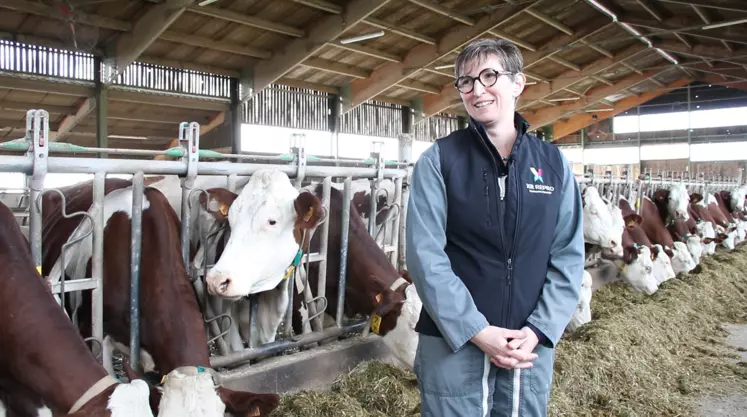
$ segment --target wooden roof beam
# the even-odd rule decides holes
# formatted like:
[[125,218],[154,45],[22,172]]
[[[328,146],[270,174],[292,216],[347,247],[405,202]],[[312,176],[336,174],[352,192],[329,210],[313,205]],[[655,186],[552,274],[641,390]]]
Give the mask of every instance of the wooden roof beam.
[[193,1],[189,0],[167,0],[162,3],[151,6],[132,26],[131,30],[119,36],[115,42],[114,72],[106,77],[102,77],[102,84],[109,85],[115,80],[117,75],[123,71],[131,64],[157,39],[164,33],[166,29],[184,13]]
[[251,89],[247,88],[241,100],[242,103],[246,102],[255,94],[282,77],[295,67],[322,49],[327,43],[331,42],[388,3],[391,0],[351,0],[346,6],[344,11],[338,15],[329,15],[317,21],[307,32],[307,37],[292,40],[283,50],[277,52],[272,58],[258,62],[250,71],[252,75],[251,80]]
[[213,6],[205,6],[193,5],[188,8],[189,12],[195,13],[240,24],[246,26],[260,29],[284,35],[300,38],[305,36],[305,31],[299,28],[279,23],[272,22],[258,17],[242,14],[233,10],[221,8]]
[[583,109],[604,99],[609,96],[641,83],[666,71],[667,70],[653,70],[645,72],[643,75],[633,74],[618,81],[612,86],[603,86],[590,90],[586,96],[570,104],[563,105],[556,107],[541,109],[532,113],[525,113],[523,116],[529,121],[533,128],[538,128],[553,122],[571,113],[583,110]]
[[401,63],[388,63],[376,69],[368,79],[353,81],[350,85],[350,97],[343,101],[343,114],[387,90],[392,86],[406,79],[424,68],[432,66],[439,60],[463,45],[483,35],[488,31],[515,16],[521,11],[534,4],[523,6],[512,6],[494,12],[484,17],[471,26],[459,26],[448,31],[439,41],[437,45],[420,45],[410,50]]
[[525,12],[530,15],[543,22],[570,36],[574,36],[574,31],[569,27],[556,19],[555,19],[535,10],[531,9],[524,10]]
[[721,48],[713,46],[699,45],[689,48],[683,46],[677,43],[669,41],[663,41],[659,42],[652,42],[653,46],[669,52],[686,54],[717,60],[729,59],[736,55],[742,55],[747,53],[747,48],[742,48],[736,51],[729,51],[725,48]]
[[554,141],[566,136],[597,122],[611,118],[623,112],[647,102],[676,88],[689,84],[692,80],[686,78],[682,78],[667,85],[661,89],[625,98],[611,105],[612,111],[584,113],[576,115],[565,121],[556,121],[553,125],[553,135]]
[[644,44],[634,44],[615,55],[615,58],[601,58],[587,65],[580,72],[570,71],[565,72],[549,83],[544,83],[526,88],[520,97],[520,101],[519,110],[533,104],[537,101],[545,98],[561,90],[571,86],[585,79],[599,74],[648,49]]
[[96,106],[96,101],[94,97],[85,97],[78,105],[74,114],[67,115],[60,123],[58,128],[55,132],[50,132],[50,141],[61,141],[66,136],[71,133],[75,126],[85,119]]
[[[523,54],[525,65],[525,74],[527,73],[527,69],[536,63],[553,55],[566,46],[580,41],[613,24],[606,18],[596,18],[582,27],[575,30],[575,36],[563,35],[557,36],[545,43],[541,48],[536,51]],[[429,117],[438,113],[449,107],[454,100],[459,100],[459,94],[451,82],[442,86],[441,93],[436,95],[427,95],[423,97],[424,109],[424,117]]]
[[713,2],[710,0],[657,0],[660,2],[680,4],[684,5],[701,7],[702,8],[710,8],[735,12],[743,12],[747,13],[747,5],[741,0],[722,0],[717,3]]
[[706,82],[713,84],[739,89],[747,91],[747,82],[725,82],[716,75],[707,75],[700,80]]

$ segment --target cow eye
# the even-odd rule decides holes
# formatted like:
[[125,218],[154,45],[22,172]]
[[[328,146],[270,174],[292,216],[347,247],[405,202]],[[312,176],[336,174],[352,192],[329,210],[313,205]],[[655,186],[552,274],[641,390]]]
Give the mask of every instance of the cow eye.
[[276,221],[274,220],[269,220],[268,223],[272,226],[274,226],[276,223]]

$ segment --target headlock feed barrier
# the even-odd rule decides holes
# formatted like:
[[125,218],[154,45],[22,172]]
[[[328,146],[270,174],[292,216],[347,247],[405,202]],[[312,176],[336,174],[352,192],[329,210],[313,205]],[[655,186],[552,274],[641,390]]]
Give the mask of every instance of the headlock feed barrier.
[[[20,155],[0,155],[0,173],[24,173],[27,179],[29,244],[33,260],[40,274],[42,262],[42,195],[56,192],[65,204],[63,193],[56,189],[43,189],[47,173],[93,174],[93,204],[87,212],[63,213],[66,217],[83,216],[84,235],[73,235],[62,248],[61,259],[86,237],[92,235],[91,276],[66,280],[64,273],[50,286],[57,300],[64,307],[64,293],[92,292],[92,339],[103,348],[103,290],[102,285],[104,266],[104,188],[107,175],[132,174],[133,197],[131,222],[130,293],[130,347],[140,346],[140,278],[142,205],[145,175],[178,175],[181,186],[181,254],[201,307],[209,341],[214,342],[217,353],[210,358],[214,368],[230,368],[241,364],[248,367],[250,361],[290,351],[343,336],[349,336],[366,328],[369,319],[347,320],[343,317],[345,293],[349,223],[354,186],[364,185],[358,191],[369,191],[370,208],[360,216],[368,217],[368,230],[397,270],[404,268],[404,232],[408,181],[412,165],[383,159],[382,149],[373,149],[369,158],[362,160],[344,160],[307,155],[301,140],[295,139],[288,154],[278,155],[225,154],[199,149],[199,124],[183,122],[179,125],[179,146],[165,151],[155,151],[85,147],[49,141],[49,116],[46,110],[28,110],[27,115],[26,137],[0,144],[0,150],[15,151]],[[321,182],[323,189],[323,218],[309,233],[320,233],[320,247],[316,253],[304,253],[292,280],[287,278],[289,301],[279,339],[261,345],[257,343],[257,293],[235,302],[208,295],[204,276],[215,261],[215,248],[226,230],[214,224],[203,228],[203,221],[189,221],[198,211],[193,211],[201,194],[207,197],[207,191],[194,186],[198,175],[225,179],[225,188],[233,193],[248,182],[248,178],[260,169],[275,169],[287,174],[297,188]],[[327,309],[325,290],[328,253],[330,196],[333,185],[343,193],[340,242],[338,279],[339,287],[334,326],[323,327],[323,315]],[[110,154],[148,156],[164,155],[180,159],[176,160],[110,159],[53,156],[55,153]],[[300,295],[309,312],[302,335],[294,335],[292,325],[293,299]],[[319,262],[318,287],[313,289],[306,285],[308,264]],[[141,369],[141,350],[130,348],[130,364],[133,369]],[[239,327],[238,315],[249,303],[249,329]],[[190,243],[202,243],[194,259],[190,259]],[[383,210],[388,210],[386,220],[377,225],[376,217]],[[387,196],[387,205],[376,207],[381,194]],[[232,379],[241,374],[241,368],[232,371]],[[24,215],[22,209],[18,208],[19,222]],[[303,287],[302,295],[293,289]],[[204,158],[224,161],[205,162]],[[394,186],[384,190],[384,183]],[[74,311],[70,319],[77,320]]]
[[[600,195],[605,203],[617,205],[621,196],[630,202],[637,214],[641,215],[642,199],[645,195],[652,199],[657,188],[666,188],[674,184],[684,184],[689,194],[696,192],[705,195],[720,191],[732,191],[742,185],[743,180],[741,170],[737,177],[726,177],[718,176],[708,179],[701,173],[694,176],[690,173],[660,172],[656,175],[646,172],[636,177],[629,175],[627,170],[623,170],[621,175],[617,177],[609,170],[602,175],[594,175],[593,171],[589,170],[582,176],[575,176],[582,191],[587,186],[592,186],[598,189]],[[601,258],[587,259],[585,268],[593,268],[599,265]]]

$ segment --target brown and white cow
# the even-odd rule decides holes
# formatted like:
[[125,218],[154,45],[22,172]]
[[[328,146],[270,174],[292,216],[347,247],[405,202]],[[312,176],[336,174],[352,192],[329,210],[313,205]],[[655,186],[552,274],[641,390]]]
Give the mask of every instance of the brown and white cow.
[[124,385],[108,375],[89,350],[78,332],[57,304],[34,266],[27,241],[10,209],[0,202],[0,263],[3,267],[0,284],[0,415],[25,416],[48,415],[76,417],[108,416],[115,417],[153,416],[149,403],[149,388],[143,380],[136,380]]
[[[371,327],[381,336],[394,355],[412,369],[418,337],[414,330],[422,305],[415,288],[404,271],[401,275],[391,264],[388,258],[372,237],[355,205],[351,201],[349,223],[345,313],[351,317],[357,314],[367,315],[375,313],[374,323]],[[338,281],[342,206],[343,194],[337,187],[331,187],[330,210],[325,221],[329,222],[328,255],[326,274],[326,284],[327,314],[334,314],[337,308]],[[282,284],[275,289],[260,293],[260,311],[270,311],[276,314],[276,322],[280,323],[288,301],[287,286]],[[297,293],[294,297],[294,316],[293,325],[296,333],[302,333],[305,325],[309,331],[308,312],[301,300],[302,295]],[[235,195],[224,189],[208,189],[211,201],[215,201],[214,207],[234,204]],[[317,289],[318,263],[312,263],[308,272],[300,266],[298,273],[308,278],[305,284]],[[321,183],[304,187],[302,194],[311,194],[321,199],[323,191]],[[266,327],[258,319],[258,329],[263,339],[258,344],[266,343],[270,332],[275,333],[276,327]],[[309,249],[304,248],[304,252],[319,250],[321,233],[315,233]],[[222,219],[220,212],[209,210],[218,220]]]
[[[236,416],[267,416],[279,403],[279,395],[233,391],[217,385],[210,367],[208,346],[203,319],[194,290],[186,272],[181,254],[180,229],[178,217],[164,195],[156,189],[146,188],[143,197],[141,262],[140,266],[141,350],[143,358],[152,357],[157,373],[165,377],[161,390],[151,390],[153,410],[158,410],[159,417],[186,416],[222,417],[226,411]],[[104,333],[124,347],[129,343],[130,231],[133,188],[128,187],[111,190],[104,199]],[[90,276],[91,235],[81,242],[70,247],[64,270],[73,278],[82,278],[80,265],[85,265],[83,276]],[[76,218],[59,220],[43,225],[46,234],[55,234],[53,229],[62,226],[59,230],[70,230],[69,222],[74,222],[76,226],[70,236],[75,239],[90,230],[90,224]],[[79,190],[92,188],[89,183],[66,190],[66,194],[80,194],[74,205],[68,203],[67,212],[89,210],[92,202],[91,194]],[[54,261],[49,277],[52,282],[58,278],[62,267],[58,261],[59,247],[56,254],[44,241],[45,266]],[[88,309],[81,309],[81,329],[90,329],[90,313]],[[63,206],[53,203],[44,205],[43,210],[51,214],[61,211]]]
[[[659,189],[655,191],[653,200],[645,199],[644,210],[648,210],[644,214],[644,228],[648,233],[652,233],[652,240],[661,245],[667,250],[671,247],[673,253],[669,254],[672,258],[673,267],[676,273],[683,272],[688,272],[697,266],[703,253],[703,245],[701,237],[697,234],[691,233],[687,223],[695,224],[689,214],[689,197],[683,184],[674,184],[669,190]],[[675,245],[676,241],[684,244],[692,260],[692,267],[688,269],[689,260],[674,255],[674,248],[682,245]],[[660,222],[652,218],[652,222],[647,222],[647,216],[656,216],[650,209],[650,203],[655,204]],[[661,235],[661,225],[665,225],[667,233]],[[672,215],[673,208],[676,208],[679,215]],[[685,215],[679,209],[684,206]]]
[[[670,258],[672,267],[675,273],[688,272],[692,270],[697,266],[694,261],[686,245],[679,241],[675,242],[665,225],[656,204],[652,200],[647,197],[643,197],[641,201],[641,216],[643,220],[641,226],[646,235],[651,242],[662,246],[665,252]],[[673,219],[681,218],[684,220],[680,214],[679,217],[670,217]],[[655,198],[659,199],[658,195],[655,194]]]
[[705,200],[702,194],[694,193],[690,195],[690,206],[694,215],[697,216],[697,220],[704,222],[710,222],[713,226],[717,238],[723,246],[729,250],[733,250],[736,244],[737,234],[736,227],[730,225],[725,214],[719,206],[717,200],[713,194],[707,194]]
[[620,208],[626,224],[626,230],[629,240],[623,235],[624,243],[624,247],[641,249],[643,247],[647,248],[651,259],[653,269],[652,273],[657,285],[675,277],[676,275],[672,267],[671,259],[660,245],[653,244],[642,227],[643,221],[643,217],[637,214],[632,208],[629,202],[622,196],[617,203]]

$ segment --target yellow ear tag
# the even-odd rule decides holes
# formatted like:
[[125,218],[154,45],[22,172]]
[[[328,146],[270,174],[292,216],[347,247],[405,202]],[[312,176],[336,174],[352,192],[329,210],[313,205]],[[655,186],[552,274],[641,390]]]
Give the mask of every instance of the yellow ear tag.
[[36,269],[40,276],[41,274],[42,276],[42,266],[37,266]]
[[221,204],[220,208],[219,209],[220,214],[224,216],[224,217],[227,216],[229,207],[225,204]]
[[313,207],[310,207],[306,214],[304,215],[303,220],[304,222],[308,222],[310,219],[313,213]]
[[376,297],[376,301],[377,303],[381,303],[382,295],[382,293],[378,293]]
[[632,221],[632,220],[628,222],[627,225],[629,227],[634,227],[635,225],[635,221]]
[[165,383],[166,379],[166,375],[163,375],[162,380],[161,378],[160,384],[163,385]]
[[374,313],[372,316],[371,325],[371,331],[375,333],[375,334],[379,334],[380,326],[381,322],[381,318],[378,314]]

